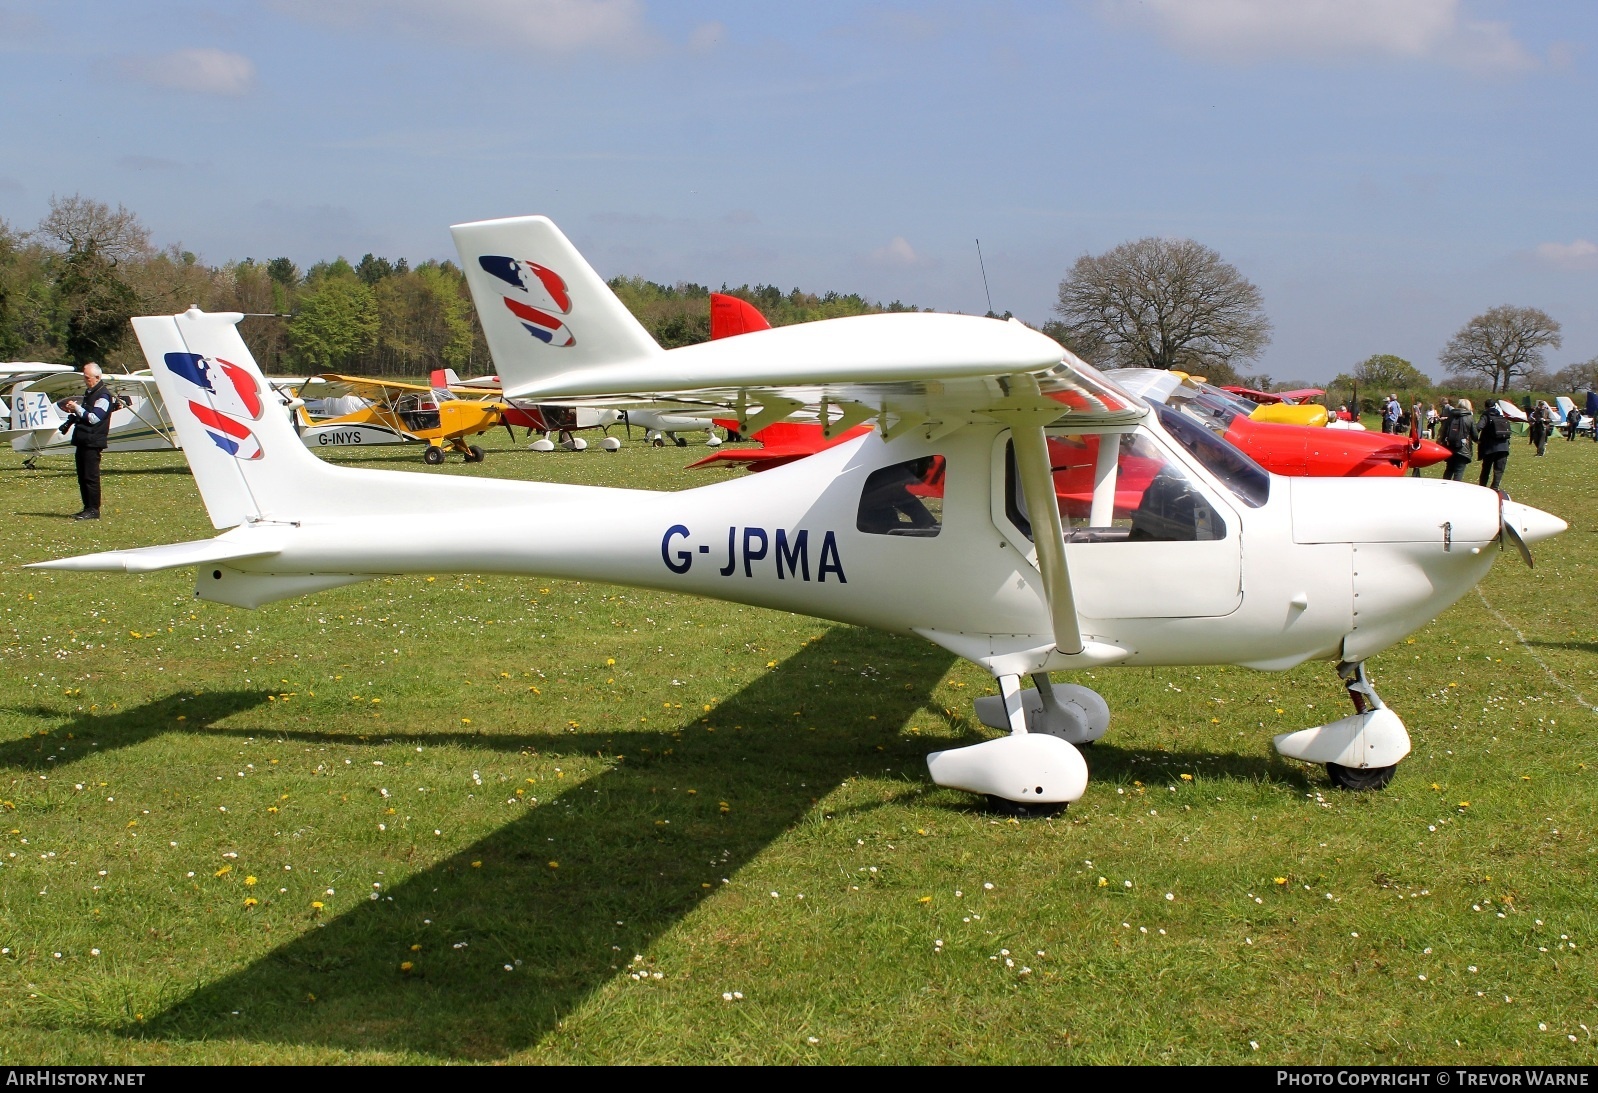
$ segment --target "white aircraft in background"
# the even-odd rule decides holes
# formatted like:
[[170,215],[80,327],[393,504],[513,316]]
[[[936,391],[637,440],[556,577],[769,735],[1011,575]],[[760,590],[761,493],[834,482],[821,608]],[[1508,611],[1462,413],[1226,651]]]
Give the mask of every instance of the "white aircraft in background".
[[0,362],[0,389],[6,392],[7,398],[0,403],[0,438],[11,439],[28,429],[26,412],[19,416],[14,415],[14,399],[28,384],[45,377],[63,373],[74,373],[72,366],[37,362]]
[[[0,438],[9,439],[14,450],[25,456],[24,465],[31,468],[40,456],[70,455],[74,450],[69,433],[59,432],[66,418],[57,405],[62,400],[83,395],[82,374],[62,365],[58,369],[14,387],[11,398],[11,426]],[[164,450],[177,447],[177,437],[164,408],[155,380],[148,371],[132,374],[104,373],[103,380],[118,404],[110,419],[107,452]]]
[[[1336,785],[1360,789],[1383,787],[1411,746],[1403,723],[1368,683],[1364,661],[1433,619],[1484,576],[1507,539],[1530,561],[1527,545],[1565,530],[1563,520],[1470,484],[1439,480],[1274,477],[1194,421],[1131,396],[1044,336],[1014,321],[929,313],[877,314],[794,325],[663,351],[548,219],[532,217],[457,225],[453,235],[507,395],[544,402],[588,396],[677,395],[726,406],[747,435],[808,405],[876,430],[768,472],[673,493],[421,475],[328,465],[308,453],[285,418],[223,379],[245,373],[264,390],[230,314],[189,313],[132,320],[178,428],[217,537],[36,563],[54,570],[141,572],[193,566],[199,598],[247,608],[387,575],[450,572],[552,576],[695,594],[921,636],[993,673],[1001,694],[977,703],[979,717],[1008,735],[929,755],[931,779],[1026,810],[1057,807],[1084,794],[1089,774],[1078,747],[1105,734],[1107,704],[1089,688],[1051,682],[1048,672],[1111,666],[1229,664],[1279,671],[1313,658],[1333,661],[1354,702],[1355,715],[1275,737],[1281,754],[1325,766]],[[1087,490],[1057,500],[1050,452],[1091,454]]]

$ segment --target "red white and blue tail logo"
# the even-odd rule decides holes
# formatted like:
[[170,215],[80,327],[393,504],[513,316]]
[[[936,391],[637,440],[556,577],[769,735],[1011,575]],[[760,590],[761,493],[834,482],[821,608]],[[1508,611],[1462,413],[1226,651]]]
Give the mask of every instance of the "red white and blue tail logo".
[[246,425],[191,400],[188,404],[189,411],[206,426],[208,434],[213,442],[226,453],[240,459],[259,459],[262,455],[262,448],[251,430]]
[[184,382],[187,410],[204,425],[211,440],[224,452],[239,459],[260,459],[263,453],[259,442],[250,428],[239,419],[259,420],[265,406],[258,386],[247,370],[225,360],[192,353],[168,352],[163,359],[168,371]]
[[570,313],[572,302],[564,280],[551,269],[532,262],[495,255],[481,255],[478,260],[482,269],[513,289],[515,293],[501,295],[504,304],[532,336],[549,345],[561,348],[575,345],[574,335],[560,317]]

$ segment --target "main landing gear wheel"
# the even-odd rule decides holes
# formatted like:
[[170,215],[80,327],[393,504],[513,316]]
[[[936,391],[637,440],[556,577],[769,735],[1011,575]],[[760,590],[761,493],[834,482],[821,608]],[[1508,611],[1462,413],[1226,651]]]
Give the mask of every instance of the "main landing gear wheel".
[[472,445],[467,448],[465,455],[465,462],[478,463],[483,461],[485,457],[484,449],[476,445]]
[[1051,818],[1062,814],[1068,809],[1068,803],[1023,803],[990,794],[985,797],[987,811],[1007,818],[1023,819]]
[[1396,765],[1392,766],[1368,768],[1356,768],[1328,762],[1325,766],[1330,781],[1338,788],[1350,791],[1374,791],[1384,789],[1391,781],[1396,771]]
[[445,460],[444,452],[440,447],[430,446],[424,451],[423,458],[425,464],[433,466],[443,464]]

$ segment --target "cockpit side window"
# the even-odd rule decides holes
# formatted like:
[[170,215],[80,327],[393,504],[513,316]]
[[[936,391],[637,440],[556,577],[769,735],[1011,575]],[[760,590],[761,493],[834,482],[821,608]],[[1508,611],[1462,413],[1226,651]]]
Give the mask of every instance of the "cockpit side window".
[[[1068,543],[1209,541],[1225,539],[1228,530],[1225,519],[1196,486],[1186,469],[1143,431],[1120,433],[1048,435],[1047,446],[1053,476],[1055,496]],[[1018,529],[1031,538],[1031,522],[1015,468],[1013,446],[1007,454],[1007,514]]]
[[862,491],[857,517],[857,529],[863,533],[902,536],[935,537],[941,529],[946,461],[942,455],[931,455],[876,470],[868,476]]

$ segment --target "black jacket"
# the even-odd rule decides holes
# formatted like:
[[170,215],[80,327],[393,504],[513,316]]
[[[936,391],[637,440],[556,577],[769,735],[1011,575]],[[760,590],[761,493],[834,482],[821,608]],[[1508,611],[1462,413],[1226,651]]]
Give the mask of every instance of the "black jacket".
[[1448,447],[1453,456],[1461,457],[1467,461],[1471,460],[1473,453],[1473,443],[1476,437],[1476,427],[1470,411],[1457,406],[1451,408],[1446,415],[1441,432],[1441,442]]
[[88,390],[79,402],[79,411],[68,416],[62,427],[63,433],[68,425],[74,428],[70,442],[79,448],[105,449],[108,444],[110,418],[116,407],[116,401],[102,381]]
[[[1485,460],[1509,453],[1513,432],[1509,421],[1496,407],[1490,405],[1481,415],[1476,428],[1478,446],[1477,455],[1480,460]],[[1501,435],[1494,436],[1495,432]]]

